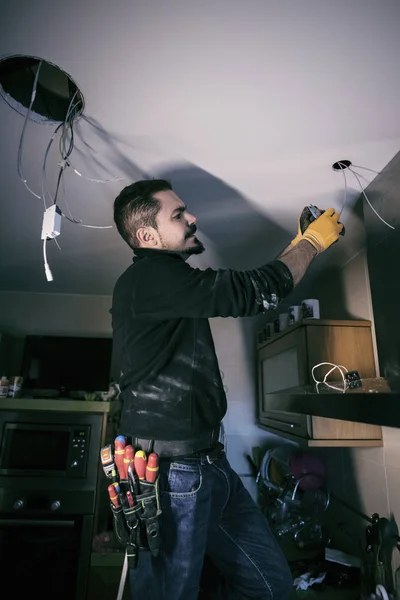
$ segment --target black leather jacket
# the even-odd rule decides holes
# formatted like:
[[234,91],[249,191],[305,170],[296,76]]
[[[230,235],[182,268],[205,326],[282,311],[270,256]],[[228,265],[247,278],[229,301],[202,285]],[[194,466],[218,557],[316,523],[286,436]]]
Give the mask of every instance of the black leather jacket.
[[226,412],[226,399],[208,319],[212,317],[237,317],[252,316],[276,306],[293,288],[292,276],[285,264],[277,260],[256,269],[247,271],[200,269],[193,268],[177,253],[162,250],[138,249],[135,253],[133,263],[121,276],[115,285],[111,312],[112,316],[114,360],[121,375],[119,381],[123,403],[120,431],[123,435],[152,439],[171,440],[189,439],[194,435],[211,430],[221,421]]

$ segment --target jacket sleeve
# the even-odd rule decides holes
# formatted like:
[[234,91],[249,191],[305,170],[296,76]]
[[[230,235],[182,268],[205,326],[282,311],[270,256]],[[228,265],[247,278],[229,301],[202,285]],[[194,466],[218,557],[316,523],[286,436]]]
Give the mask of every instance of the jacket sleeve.
[[267,310],[276,308],[282,298],[288,295],[293,288],[293,280],[290,270],[282,261],[275,260],[257,269],[241,271],[231,270],[203,270],[192,267],[182,260],[166,256],[150,261],[145,261],[140,267],[145,270],[142,276],[137,277],[133,297],[133,312],[138,316],[143,317],[147,316],[160,319],[188,318],[236,317],[254,316]]

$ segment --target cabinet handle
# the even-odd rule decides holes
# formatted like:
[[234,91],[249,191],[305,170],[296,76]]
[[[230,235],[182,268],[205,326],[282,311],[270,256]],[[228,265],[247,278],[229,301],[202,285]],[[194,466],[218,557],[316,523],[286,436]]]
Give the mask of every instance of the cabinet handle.
[[265,417],[270,421],[273,421],[280,424],[284,425],[291,428],[300,427],[300,425],[295,423],[290,423],[286,421],[278,419],[271,417],[267,416],[269,417]]

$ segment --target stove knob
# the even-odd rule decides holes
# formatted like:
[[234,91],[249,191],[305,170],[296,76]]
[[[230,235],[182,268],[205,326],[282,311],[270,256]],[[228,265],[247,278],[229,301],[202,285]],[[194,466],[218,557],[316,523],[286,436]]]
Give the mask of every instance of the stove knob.
[[71,464],[71,468],[74,468],[78,466],[78,462],[77,461],[73,461]]
[[61,505],[60,501],[56,500],[51,503],[50,507],[52,511],[56,511],[56,510],[60,509]]
[[19,510],[23,508],[24,506],[24,501],[20,499],[14,502],[13,507],[14,510]]

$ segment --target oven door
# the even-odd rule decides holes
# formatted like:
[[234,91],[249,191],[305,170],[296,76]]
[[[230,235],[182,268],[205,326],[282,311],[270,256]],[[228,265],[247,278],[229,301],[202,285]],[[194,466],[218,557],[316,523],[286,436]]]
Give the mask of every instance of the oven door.
[[12,597],[17,598],[41,597],[48,594],[59,600],[84,600],[86,596],[86,588],[90,562],[93,516],[70,516],[59,519],[18,518],[1,515],[0,522],[0,569],[3,583],[9,584]]

